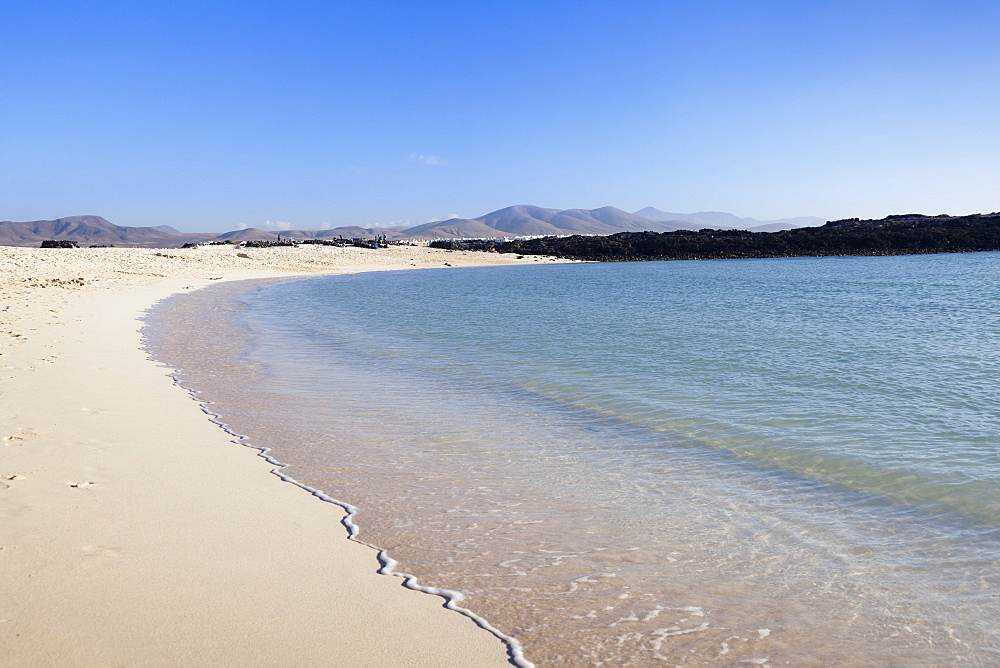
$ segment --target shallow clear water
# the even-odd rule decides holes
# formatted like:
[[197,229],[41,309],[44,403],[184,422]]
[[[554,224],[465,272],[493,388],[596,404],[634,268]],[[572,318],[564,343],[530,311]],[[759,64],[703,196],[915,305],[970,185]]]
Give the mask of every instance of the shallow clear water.
[[1000,253],[882,258],[836,258],[591,264],[390,272],[290,281],[253,289],[225,286],[171,300],[155,316],[151,347],[237,431],[290,465],[285,474],[359,508],[360,538],[384,548],[423,583],[463,591],[467,606],[522,642],[527,658],[541,665],[801,663],[994,663],[1000,659],[1000,312]]

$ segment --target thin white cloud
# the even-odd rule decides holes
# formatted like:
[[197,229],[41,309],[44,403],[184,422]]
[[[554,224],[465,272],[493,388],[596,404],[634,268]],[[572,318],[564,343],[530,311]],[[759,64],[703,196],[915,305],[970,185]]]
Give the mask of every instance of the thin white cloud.
[[443,166],[447,164],[447,161],[437,156],[429,154],[421,154],[413,153],[406,156],[409,161],[429,166]]

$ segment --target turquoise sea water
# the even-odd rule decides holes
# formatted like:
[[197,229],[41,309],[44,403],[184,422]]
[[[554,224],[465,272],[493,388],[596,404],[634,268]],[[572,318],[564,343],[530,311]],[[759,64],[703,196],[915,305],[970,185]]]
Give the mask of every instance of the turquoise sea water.
[[[225,298],[206,290],[160,308],[151,346],[236,431],[290,465],[285,474],[357,507],[361,538],[385,549],[424,584],[462,591],[465,605],[523,643],[528,660],[545,665],[960,663],[995,664],[1000,653],[1000,253],[879,258],[825,258],[558,265],[372,273],[274,283]],[[220,319],[205,337],[207,304]]]

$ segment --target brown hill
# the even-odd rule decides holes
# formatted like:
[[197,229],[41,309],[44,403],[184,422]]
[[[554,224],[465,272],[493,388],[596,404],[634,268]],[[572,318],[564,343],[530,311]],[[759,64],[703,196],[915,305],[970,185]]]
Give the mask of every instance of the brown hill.
[[224,233],[216,236],[211,240],[216,241],[231,241],[235,243],[254,240],[260,240],[277,241],[279,233],[267,231],[256,228],[247,228]]
[[601,235],[627,231],[672,231],[680,228],[676,225],[656,221],[612,207],[604,207],[592,210],[579,209],[561,210],[528,205],[516,205],[495,211],[474,219],[454,219],[426,224],[406,229],[403,233],[404,238],[477,238],[548,235],[594,234]]
[[383,235],[391,239],[397,239],[405,228],[364,228],[357,226],[343,226],[337,228],[318,230],[292,230],[280,232],[281,236],[296,239],[336,239],[341,237],[345,239],[366,238],[372,238]]
[[445,221],[439,221],[409,228],[401,232],[401,238],[430,239],[453,238],[489,238],[505,236],[502,232],[477,220],[459,219],[452,219]]
[[0,245],[23,246],[39,246],[43,240],[69,240],[76,241],[82,245],[106,245],[148,247],[169,247],[178,246],[188,241],[214,237],[216,235],[169,233],[153,227],[129,227],[116,225],[99,216],[85,215],[87,216],[73,216],[50,220],[24,222],[0,221]]

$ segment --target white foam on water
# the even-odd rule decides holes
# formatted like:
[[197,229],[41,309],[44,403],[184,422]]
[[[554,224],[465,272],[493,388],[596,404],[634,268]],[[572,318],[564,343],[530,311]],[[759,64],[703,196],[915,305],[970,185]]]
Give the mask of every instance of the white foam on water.
[[301,488],[321,500],[341,507],[346,513],[342,522],[348,532],[348,539],[375,549],[381,566],[376,572],[385,575],[401,578],[403,586],[409,589],[444,598],[444,606],[473,620],[478,626],[496,637],[506,644],[511,662],[521,668],[534,668],[534,664],[526,659],[519,641],[497,629],[484,618],[458,604],[464,595],[456,590],[420,585],[414,575],[396,571],[397,562],[389,556],[386,551],[357,538],[361,528],[353,519],[358,509],[353,505],[339,500],[320,490],[304,484],[285,474],[280,470],[288,466],[270,456],[270,448],[254,445],[247,436],[234,432],[210,407],[212,403],[198,398],[198,391],[185,386],[178,377],[176,371],[170,375],[175,385],[184,388],[209,419],[234,438],[234,443],[253,449],[257,454],[274,467],[270,472],[286,482]]
[[[528,410],[496,390],[497,378],[469,375],[475,382],[451,387],[419,372],[413,385],[391,365],[351,350],[328,369],[352,374],[344,387],[320,384],[291,400],[323,396],[339,423],[297,434],[293,427],[318,424],[315,413],[287,412],[288,434],[251,422],[243,431],[278,449],[282,460],[304,466],[307,490],[334,489],[364,508],[365,538],[385,545],[437,595],[457,585],[468,595],[461,603],[516,633],[538,664],[564,660],[611,665],[647,660],[661,649],[676,662],[709,662],[724,649],[728,662],[841,662],[860,655],[935,664],[964,656],[963,639],[971,637],[977,649],[996,640],[996,632],[979,623],[997,606],[981,594],[995,580],[978,543],[907,507],[787,473],[806,463],[819,477],[863,473],[862,483],[879,482],[844,456],[830,459],[812,437],[851,415],[835,411],[809,432],[810,405],[768,419],[760,432],[744,423],[754,399],[689,396],[674,418],[621,394],[601,397],[601,381],[573,384],[541,368],[534,387],[527,383],[518,401],[544,403],[545,410]],[[320,366],[314,360],[282,356],[308,350],[309,340],[290,337],[261,350],[292,375],[262,375],[262,382],[286,382]],[[803,449],[789,457],[771,447],[782,430],[803,435]],[[241,424],[240,403],[222,394],[231,423]],[[297,406],[267,402],[281,393],[257,387],[257,405]],[[359,404],[349,394],[373,377]],[[835,627],[848,642],[833,642],[823,630]],[[695,346],[709,364],[718,349]],[[353,511],[348,511],[348,533],[357,540]],[[853,387],[848,378],[830,385],[838,392]],[[890,637],[906,618],[907,636]],[[363,412],[365,402],[393,409]],[[449,323],[464,327],[461,319],[449,308]],[[712,381],[725,384],[739,367]],[[485,422],[488,439],[471,428]],[[416,422],[420,426],[412,441],[405,435]],[[626,634],[599,633],[615,625]],[[529,431],[529,443],[510,423]],[[442,414],[440,425],[422,416]],[[945,629],[946,623],[958,624],[959,634]],[[806,357],[816,350],[796,345]],[[670,401],[686,399],[675,390]]]

